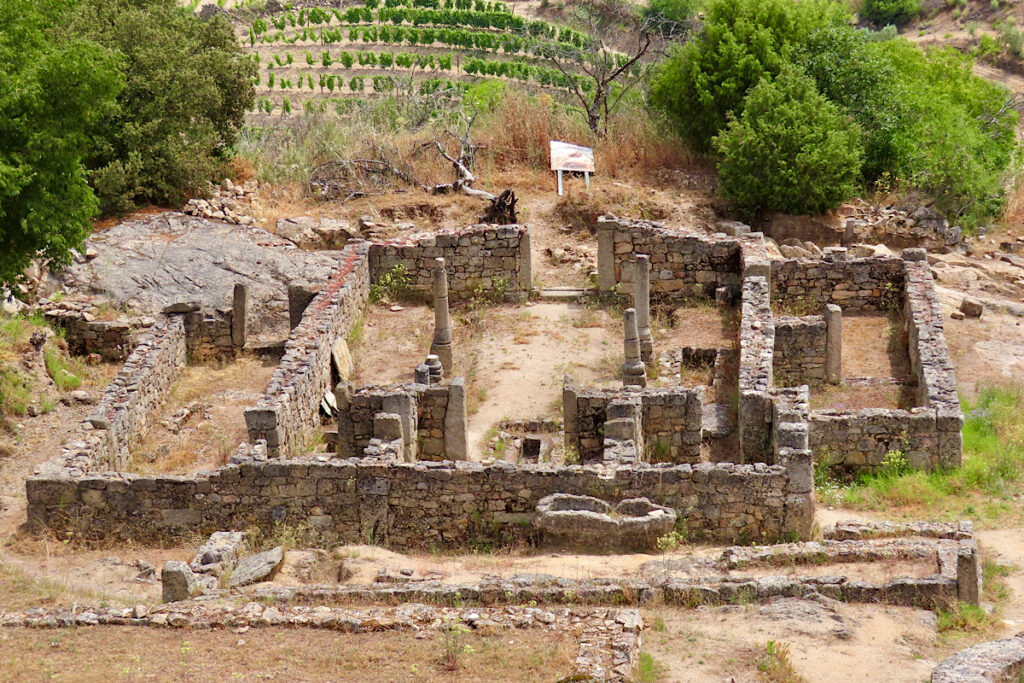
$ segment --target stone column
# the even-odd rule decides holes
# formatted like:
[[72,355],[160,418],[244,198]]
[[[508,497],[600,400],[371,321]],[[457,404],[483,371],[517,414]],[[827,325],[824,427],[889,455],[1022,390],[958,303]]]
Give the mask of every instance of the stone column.
[[636,315],[641,359],[646,363],[652,362],[653,354],[653,340],[650,328],[650,256],[643,254],[637,254],[635,265],[634,304]]
[[449,319],[447,275],[444,258],[435,258],[435,265],[432,271],[435,325],[433,340],[430,347],[430,353],[438,357],[445,371],[452,372],[452,342]]
[[647,383],[646,370],[645,365],[640,356],[640,343],[638,337],[636,315],[636,309],[630,308],[624,312],[625,329],[624,334],[624,350],[625,360],[622,366],[624,386],[636,386],[645,387]]
[[827,382],[831,384],[839,384],[842,379],[842,313],[840,306],[833,304],[828,304],[825,309],[826,337],[825,377]]
[[577,413],[578,409],[578,397],[580,390],[580,385],[572,376],[565,375],[563,381],[563,390],[562,395],[564,431],[564,449],[566,453],[574,453],[579,456],[579,437]]
[[232,343],[234,346],[240,348],[245,346],[247,335],[247,288],[245,284],[241,283],[236,283],[233,290],[232,325],[231,329]]
[[602,217],[598,219],[597,231],[598,243],[598,291],[603,292],[610,292],[614,290],[616,284],[615,271],[615,255],[614,234],[618,224],[616,222],[607,220]]

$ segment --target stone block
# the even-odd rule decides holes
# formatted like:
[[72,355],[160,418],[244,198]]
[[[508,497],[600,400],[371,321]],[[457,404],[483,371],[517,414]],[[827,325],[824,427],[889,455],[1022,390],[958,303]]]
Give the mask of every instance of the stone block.
[[167,561],[161,571],[162,595],[163,602],[175,602],[189,599],[202,591],[202,585],[195,574],[185,562],[179,561]]
[[266,579],[279,567],[283,559],[284,550],[281,545],[270,550],[250,556],[241,559],[228,579],[228,586],[233,588],[249,585]]

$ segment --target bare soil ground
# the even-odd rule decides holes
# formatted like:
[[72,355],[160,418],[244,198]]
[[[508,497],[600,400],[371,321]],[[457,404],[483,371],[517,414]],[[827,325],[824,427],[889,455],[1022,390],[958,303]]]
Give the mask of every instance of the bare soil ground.
[[571,673],[577,649],[571,634],[539,630],[521,630],[483,635],[475,632],[466,634],[464,645],[470,647],[459,657],[460,667],[452,672],[439,664],[444,648],[440,633],[431,632],[426,639],[409,632],[346,634],[326,630],[267,628],[240,632],[207,630],[197,633],[148,628],[95,627],[63,630],[3,629],[0,633],[0,664],[6,681],[35,681],[47,679],[101,682],[114,679],[168,681],[196,680],[201,681],[337,681],[341,680],[380,681],[522,681],[555,680]]
[[902,319],[898,314],[844,315],[842,330],[842,372],[844,380],[838,386],[823,384],[812,387],[811,404],[814,409],[858,410],[864,408],[908,408],[913,406],[915,393],[912,386],[906,337]]
[[266,387],[277,364],[277,359],[243,356],[233,361],[211,365],[186,366],[181,377],[173,384],[168,401],[152,422],[148,434],[133,450],[132,470],[142,473],[162,473],[185,474],[214,469],[225,464],[236,447],[248,438],[243,411],[258,401]]

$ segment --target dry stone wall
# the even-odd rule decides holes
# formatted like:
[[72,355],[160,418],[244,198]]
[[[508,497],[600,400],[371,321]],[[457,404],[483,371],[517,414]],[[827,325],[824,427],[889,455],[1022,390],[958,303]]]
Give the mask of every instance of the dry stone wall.
[[740,248],[738,239],[711,236],[701,233],[666,228],[662,225],[645,221],[632,221],[610,217],[601,217],[597,220],[599,287],[602,291],[612,291],[618,285],[618,293],[632,295],[635,275],[635,254],[646,254],[650,256],[650,289],[652,297],[670,300],[698,296],[712,298],[719,287],[738,289],[740,282]]
[[320,425],[318,407],[326,392],[333,390],[332,350],[339,339],[345,339],[360,318],[369,296],[369,244],[357,241],[346,246],[331,276],[307,308],[301,322],[293,331],[286,343],[284,356],[271,378],[260,403],[244,412],[250,443],[265,440],[270,455],[288,457],[299,451],[315,434]]
[[371,539],[397,549],[450,548],[482,543],[499,544],[529,537],[537,503],[546,495],[568,492],[594,496],[612,502],[641,496],[679,511],[682,525],[690,539],[718,542],[765,541],[795,536],[805,523],[806,509],[789,504],[787,470],[782,466],[714,464],[606,468],[492,465],[473,463],[383,463],[375,459],[332,460],[325,458],[284,460],[248,458],[213,472],[190,477],[113,473],[73,476],[67,471],[27,479],[30,523],[61,532],[73,530],[79,538],[116,537],[141,541],[222,529],[304,524],[322,532],[327,539],[360,543]]
[[763,462],[768,451],[771,426],[771,404],[768,392],[773,385],[773,364],[775,341],[775,328],[771,308],[768,279],[760,275],[744,276],[741,297],[741,312],[738,390],[739,395],[738,414],[738,425],[740,444],[739,461],[744,462]]
[[111,384],[107,386],[93,413],[81,424],[64,446],[59,456],[41,466],[44,473],[58,473],[64,476],[76,476],[89,472],[125,469],[129,461],[131,448],[145,433],[186,362],[186,336],[183,321],[179,315],[158,320],[142,337]]
[[838,304],[846,312],[899,310],[903,300],[904,280],[904,261],[897,257],[879,257],[847,259],[839,256],[844,252],[832,250],[833,260],[775,259],[771,261],[772,273],[771,286],[773,303],[777,306],[810,311],[822,310],[826,304]]
[[466,299],[480,292],[518,297],[528,293],[532,287],[532,270],[529,229],[525,226],[513,225],[508,226],[479,225],[457,231],[447,231],[417,236],[401,241],[374,242],[370,248],[369,259],[371,280],[375,282],[383,275],[399,265],[404,267],[411,280],[411,288],[427,296],[432,290],[432,272],[437,257],[444,257],[447,271],[449,297],[453,300]]
[[817,315],[803,317],[783,316],[775,317],[774,323],[775,335],[773,369],[775,383],[781,386],[791,386],[806,383],[819,383],[825,381],[826,347],[827,334],[824,316]]
[[639,457],[650,462],[698,463],[701,459],[703,389],[681,387],[633,389],[580,389],[573,380],[567,379],[563,387],[564,411],[572,417],[566,419],[566,446],[577,453],[581,462],[606,460],[606,441],[613,436],[606,434],[609,420],[609,405],[618,402],[639,401],[642,437],[634,440],[647,445]]
[[96,319],[94,315],[87,311],[94,306],[89,302],[60,301],[62,302],[41,301],[40,310],[49,323],[57,325],[63,329],[70,353],[77,355],[99,354],[105,361],[115,361],[124,360],[133,351],[141,334],[156,323],[156,318],[149,316],[138,316],[122,318],[114,321]]

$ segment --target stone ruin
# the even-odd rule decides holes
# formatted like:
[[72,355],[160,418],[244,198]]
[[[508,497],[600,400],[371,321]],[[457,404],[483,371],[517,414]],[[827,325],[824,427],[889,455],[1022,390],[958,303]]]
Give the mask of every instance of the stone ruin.
[[[960,462],[962,416],[931,275],[922,249],[905,249],[900,257],[851,258],[843,248],[827,248],[823,259],[768,259],[761,234],[708,234],[607,217],[598,221],[598,288],[592,295],[619,298],[628,308],[624,317],[623,387],[591,389],[566,376],[563,388],[564,451],[578,462],[481,463],[466,441],[466,379],[454,376],[448,304],[489,288],[515,301],[532,295],[530,235],[527,226],[483,226],[383,242],[350,241],[333,257],[331,271],[321,282],[297,281],[286,287],[290,332],[278,366],[258,402],[244,412],[248,436],[222,468],[189,476],[141,475],[127,471],[129,458],[183,367],[199,354],[229,356],[248,343],[247,308],[261,303],[244,287],[224,287],[222,304],[172,303],[137,328],[95,330],[85,317],[61,308],[70,341],[95,350],[107,333],[126,363],[93,412],[56,455],[26,481],[29,525],[88,538],[112,536],[143,541],[227,529],[305,525],[333,542],[375,541],[396,550],[537,541],[536,521],[553,495],[588,496],[621,531],[633,514],[631,499],[646,499],[661,532],[672,511],[675,528],[693,539],[720,543],[808,539],[814,511],[812,454],[826,451],[851,470],[878,468],[889,451],[900,448],[916,468],[950,467]],[[916,399],[912,409],[812,410],[807,386],[841,379],[842,315],[865,311],[902,311]],[[399,264],[408,272],[413,289],[434,300],[435,330],[423,364],[409,370],[408,384],[354,387],[346,340],[367,305],[371,285]],[[660,349],[650,327],[651,301],[670,304],[695,297],[739,310],[738,355],[698,348],[670,350],[677,363],[699,361],[715,368],[715,379],[696,387],[649,385],[646,366]],[[712,402],[719,377],[732,362],[735,401]],[[804,316],[776,316],[772,305],[797,300],[819,312]],[[322,435],[326,449],[311,448]],[[546,537],[555,531],[538,521]]]

